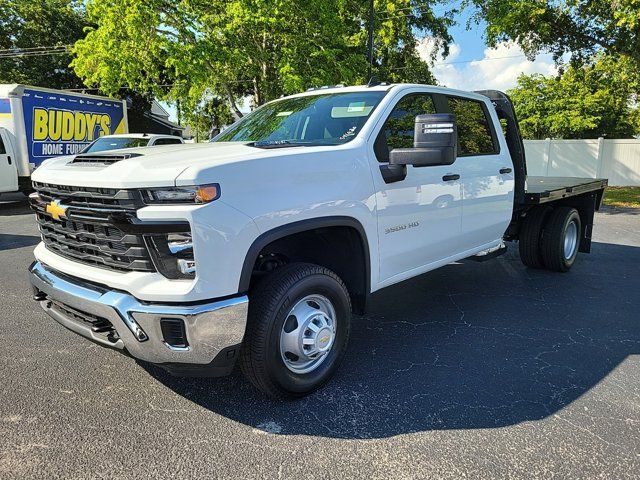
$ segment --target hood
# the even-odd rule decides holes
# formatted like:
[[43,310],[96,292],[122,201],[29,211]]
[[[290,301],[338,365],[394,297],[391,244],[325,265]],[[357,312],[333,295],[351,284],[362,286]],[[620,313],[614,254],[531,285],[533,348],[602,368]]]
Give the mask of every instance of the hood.
[[108,165],[100,163],[73,163],[75,156],[67,156],[54,158],[47,161],[34,171],[32,180],[39,182],[62,185],[72,185],[102,188],[128,188],[173,186],[181,173],[190,168],[194,169],[207,168],[234,162],[281,155],[286,151],[302,150],[299,148],[261,149],[237,142],[218,143],[182,144],[117,150],[96,153],[95,155],[132,155]]

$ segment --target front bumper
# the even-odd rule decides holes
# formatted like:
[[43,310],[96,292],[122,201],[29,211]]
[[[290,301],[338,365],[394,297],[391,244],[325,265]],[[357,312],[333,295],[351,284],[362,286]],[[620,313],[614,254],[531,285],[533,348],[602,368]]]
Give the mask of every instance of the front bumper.
[[[177,373],[199,373],[198,369],[206,374],[217,375],[228,373],[233,367],[245,332],[248,306],[247,296],[236,297],[206,303],[188,304],[164,304],[141,302],[129,294],[112,290],[65,275],[36,260],[29,269],[31,282],[34,288],[35,298],[49,315],[68,329],[104,346],[124,351],[137,359],[164,366]],[[187,346],[176,346],[166,341],[160,321],[183,321]]]

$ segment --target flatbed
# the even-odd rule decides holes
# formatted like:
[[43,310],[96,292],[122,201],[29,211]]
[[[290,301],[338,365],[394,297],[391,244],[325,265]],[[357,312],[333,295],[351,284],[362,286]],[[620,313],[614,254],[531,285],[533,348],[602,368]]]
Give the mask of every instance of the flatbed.
[[528,205],[534,205],[546,203],[591,192],[600,192],[609,184],[607,179],[578,178],[574,177],[553,177],[527,176],[526,178],[524,194],[522,203]]

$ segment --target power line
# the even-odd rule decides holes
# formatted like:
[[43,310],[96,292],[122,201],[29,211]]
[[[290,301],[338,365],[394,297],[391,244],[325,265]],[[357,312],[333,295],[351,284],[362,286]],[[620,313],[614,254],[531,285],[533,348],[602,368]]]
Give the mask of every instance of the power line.
[[[78,88],[74,89],[64,89],[68,91],[78,92],[82,92],[101,91],[101,88]],[[220,82],[221,84],[225,84],[229,83],[234,84],[241,84],[243,83],[252,84],[254,80],[228,80],[230,81]],[[161,84],[153,85],[156,87],[168,88],[177,85],[175,82],[171,84]],[[127,86],[120,86],[117,90],[135,90],[137,89]]]
[[[421,5],[417,5],[396,9],[392,11],[386,10],[382,10],[376,11],[376,14],[392,14],[398,12],[409,10],[420,10],[425,8],[436,11],[432,8],[430,4],[423,4]],[[445,9],[441,11],[447,11],[449,10]]]
[[6,54],[0,55],[0,58],[14,58],[35,57],[42,56],[63,55],[70,54],[70,52],[66,50],[60,50],[62,51],[52,52],[35,53],[29,54],[25,53],[19,54],[10,54],[12,55]]
[[514,55],[495,57],[479,59],[465,60],[458,61],[444,62],[434,63],[434,65],[443,65],[458,64],[467,63],[480,62],[498,60],[503,59],[514,58],[518,58],[527,57],[523,53],[518,55]]
[[[0,58],[30,57],[67,54],[70,53],[66,47],[61,47],[57,50],[49,50],[26,52],[15,53],[15,51],[10,53],[0,50]],[[463,60],[447,62],[436,62],[432,66],[470,63],[475,62],[480,62],[511,58],[521,58],[527,56],[523,54],[518,55],[513,55],[479,59]],[[226,82],[224,83],[245,83],[253,81],[251,80],[235,80]],[[410,68],[410,66],[405,67],[398,67],[391,70],[401,70],[406,68]],[[162,87],[171,87],[175,84],[170,84],[168,85],[156,85]],[[120,87],[124,89],[129,87]]]
[[4,50],[0,51],[0,58],[12,58],[27,57],[44,56],[66,54],[70,53],[68,46],[64,46],[60,47],[46,47],[49,49],[43,49],[37,50],[36,48],[26,51],[22,49],[14,49]]
[[[522,58],[527,56],[523,54],[518,54],[520,55],[515,55],[495,57],[478,59],[465,60],[446,62],[437,62],[432,64],[431,66],[449,65],[456,64],[472,63],[477,62],[477,63],[496,60],[512,58]],[[408,68],[412,68],[412,66],[406,66],[402,67],[398,67],[390,69],[390,71],[402,70]]]
[[8,51],[4,51],[0,52],[0,55],[23,55],[42,54],[55,53],[61,51],[66,51],[70,49],[63,47],[55,48],[43,50],[35,50],[25,51],[18,49]]
[[52,50],[64,48],[70,48],[74,45],[56,45],[52,46],[48,46],[28,47],[16,47],[4,49],[0,49],[0,53],[23,52],[39,51],[46,50]]
[[[377,20],[380,22],[393,19],[402,18],[417,17],[418,15],[412,12],[412,13],[401,14],[395,15],[389,15],[385,17],[378,18]],[[425,9],[422,7],[413,7],[412,9],[422,14],[427,13],[432,13],[435,15],[439,15],[448,12],[448,10],[437,11],[428,7]],[[385,12],[388,13],[393,13],[391,12]]]

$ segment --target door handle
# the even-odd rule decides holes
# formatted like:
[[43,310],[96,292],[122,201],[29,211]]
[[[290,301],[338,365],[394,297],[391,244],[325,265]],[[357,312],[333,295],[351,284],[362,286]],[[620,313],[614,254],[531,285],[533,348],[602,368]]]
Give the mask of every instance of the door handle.
[[442,178],[443,181],[452,181],[457,180],[461,177],[460,176],[459,174],[446,174],[448,175],[444,175]]
[[11,165],[12,165],[11,155],[10,157],[8,154],[7,158],[8,164]]
[[512,172],[512,169],[507,167],[499,170],[499,173],[502,174],[507,174]]

